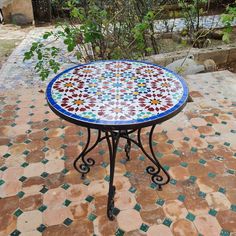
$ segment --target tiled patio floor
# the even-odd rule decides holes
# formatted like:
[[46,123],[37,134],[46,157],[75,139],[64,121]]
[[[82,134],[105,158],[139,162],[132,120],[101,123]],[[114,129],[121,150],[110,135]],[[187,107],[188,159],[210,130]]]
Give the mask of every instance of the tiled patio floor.
[[[149,163],[139,150],[133,147],[130,162],[124,163],[125,154],[123,150],[124,143],[120,143],[116,166],[115,183],[118,190],[114,200],[118,215],[112,223],[106,217],[106,207],[109,173],[109,166],[107,148],[105,143],[98,146],[91,155],[97,161],[85,181],[81,180],[79,174],[73,169],[73,160],[79,153],[86,139],[85,129],[68,123],[60,119],[52,113],[46,103],[43,93],[39,93],[37,89],[17,89],[0,93],[0,107],[1,111],[0,128],[0,236],[13,235],[34,236],[38,235],[51,236],[57,235],[64,236],[110,235],[187,236],[202,235],[206,236],[229,235],[236,235],[236,124],[235,120],[236,112],[235,106],[236,76],[227,71],[190,76],[187,79],[194,102],[187,104],[185,110],[174,118],[156,127],[154,138],[156,153],[160,161],[170,173],[172,178],[171,182],[163,187],[163,191],[157,191],[150,180],[150,176],[144,172],[145,168]],[[148,129],[144,129],[143,136],[145,140]]]

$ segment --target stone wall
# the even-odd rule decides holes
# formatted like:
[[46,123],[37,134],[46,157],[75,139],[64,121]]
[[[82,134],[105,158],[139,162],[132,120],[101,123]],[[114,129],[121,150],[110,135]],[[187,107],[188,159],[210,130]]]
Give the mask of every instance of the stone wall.
[[[214,60],[218,68],[221,68],[227,65],[231,65],[236,63],[236,43],[233,44],[225,45],[224,45],[212,48],[208,48],[200,49],[192,48],[189,54],[193,55],[195,60],[196,61],[202,65],[205,60],[210,59]],[[188,54],[189,50],[181,50],[183,51],[179,51],[168,53],[159,54],[148,57],[147,60],[160,65],[165,66],[176,60],[186,57]]]
[[29,22],[33,22],[34,18],[33,15],[33,11],[32,4],[31,0],[14,0],[11,4],[6,7],[5,7],[1,10],[3,10],[4,19],[6,23],[10,23],[11,21],[11,16],[19,13],[25,15]]

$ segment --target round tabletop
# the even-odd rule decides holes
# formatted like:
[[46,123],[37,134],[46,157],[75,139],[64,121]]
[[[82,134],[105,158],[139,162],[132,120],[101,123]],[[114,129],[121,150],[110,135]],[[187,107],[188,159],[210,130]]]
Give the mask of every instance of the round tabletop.
[[105,61],[97,61],[86,64],[79,65],[64,71],[51,80],[47,88],[46,94],[49,105],[56,114],[64,119],[76,124],[88,127],[102,129],[108,128],[121,130],[122,129],[130,129],[147,126],[159,123],[172,117],[182,110],[188,99],[188,88],[185,81],[178,75],[167,69],[154,64],[139,61],[123,60],[116,60],[112,61],[109,60]]

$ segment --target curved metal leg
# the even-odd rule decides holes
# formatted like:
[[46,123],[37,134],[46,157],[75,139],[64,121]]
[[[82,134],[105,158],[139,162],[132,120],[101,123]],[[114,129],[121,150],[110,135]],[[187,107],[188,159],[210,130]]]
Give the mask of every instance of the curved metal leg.
[[[138,142],[140,145],[140,147],[143,152],[148,158],[155,166],[156,167],[150,166],[149,165],[146,169],[147,173],[149,173],[153,182],[154,183],[158,186],[158,190],[162,190],[162,185],[163,185],[167,184],[170,180],[170,176],[166,170],[162,166],[157,159],[154,152],[152,142],[153,133],[156,125],[153,125],[150,132],[149,137],[149,145],[151,153],[151,155],[148,154],[145,150],[142,143],[141,138],[141,129],[138,130]],[[164,173],[164,178],[163,176]]]
[[[113,184],[115,167],[115,163],[117,148],[120,136],[120,132],[121,131],[117,132],[110,131],[111,135],[110,136],[108,131],[105,131],[106,138],[109,150],[110,166],[110,174],[109,189],[108,196],[107,211],[107,215],[110,221],[114,219],[113,211],[114,209],[114,197],[116,188],[115,187]],[[110,139],[111,136],[111,141]]]
[[[86,158],[86,156],[89,152],[93,150],[100,141],[101,137],[101,132],[102,131],[98,130],[98,134],[96,142],[89,148],[90,140],[91,136],[91,132],[90,128],[87,128],[87,140],[86,144],[84,148],[80,154],[75,160],[73,164],[75,169],[80,173],[81,173],[81,178],[85,178],[85,174],[86,174],[90,171],[90,167],[94,165],[96,161],[91,158]],[[77,168],[77,163],[81,158],[82,162]]]
[[[131,145],[131,141],[128,139],[127,138],[127,142],[125,146],[126,160],[127,161],[131,160],[130,159],[130,155]],[[128,131],[125,131],[125,136],[128,138],[129,138],[129,136]]]

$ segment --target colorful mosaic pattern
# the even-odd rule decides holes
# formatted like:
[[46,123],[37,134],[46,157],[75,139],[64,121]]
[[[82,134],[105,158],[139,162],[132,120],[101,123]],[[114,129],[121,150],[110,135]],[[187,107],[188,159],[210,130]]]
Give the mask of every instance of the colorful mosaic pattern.
[[172,72],[153,64],[136,61],[99,61],[75,67],[63,72],[51,81],[47,90],[47,96],[50,104],[57,110],[65,115],[73,118],[79,120],[104,124],[129,124],[154,120],[168,115],[180,108],[185,103],[188,96],[188,90],[184,81],[178,76]]

